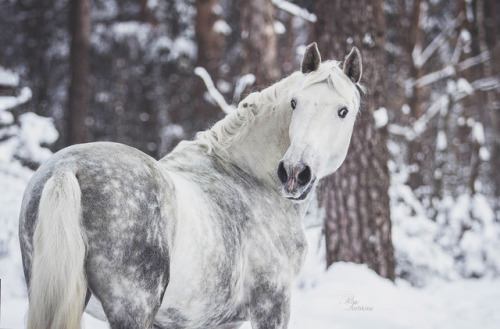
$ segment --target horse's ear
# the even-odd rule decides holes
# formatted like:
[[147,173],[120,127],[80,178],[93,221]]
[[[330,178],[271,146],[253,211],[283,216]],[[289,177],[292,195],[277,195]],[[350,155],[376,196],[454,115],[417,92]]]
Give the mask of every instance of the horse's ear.
[[306,74],[307,73],[315,71],[318,69],[321,62],[321,57],[316,43],[314,41],[313,43],[308,46],[307,46],[302,62],[301,67],[302,73]]
[[351,51],[345,60],[343,66],[343,70],[346,75],[355,83],[360,82],[362,74],[362,60],[360,51],[354,46]]

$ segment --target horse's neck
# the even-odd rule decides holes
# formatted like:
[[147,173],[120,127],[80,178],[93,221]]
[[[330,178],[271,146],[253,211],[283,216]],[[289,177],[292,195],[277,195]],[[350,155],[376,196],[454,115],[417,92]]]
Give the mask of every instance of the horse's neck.
[[[287,90],[296,80],[297,75],[293,75],[260,92],[252,93],[240,102],[237,112],[230,114],[224,119],[214,125],[210,131],[202,132],[199,140],[192,142],[183,142],[169,155],[160,161],[172,161],[177,155],[189,150],[194,150],[195,154],[202,157],[220,157],[225,161],[229,162],[277,191],[280,184],[276,173],[279,162],[290,145],[288,132],[291,118],[291,109],[284,105],[279,105],[287,102],[282,99]],[[207,145],[212,151],[205,155],[200,155],[199,150],[202,145]]]
[[270,104],[262,105],[249,103],[248,106],[267,106],[270,108],[261,108],[255,110],[264,112],[256,116],[255,120],[243,135],[229,145],[226,150],[229,160],[235,164],[235,165],[259,179],[269,183],[274,187],[278,186],[279,182],[276,174],[279,162],[283,156],[290,144],[288,133],[288,128],[290,123],[291,115],[281,109],[277,108],[277,104]]

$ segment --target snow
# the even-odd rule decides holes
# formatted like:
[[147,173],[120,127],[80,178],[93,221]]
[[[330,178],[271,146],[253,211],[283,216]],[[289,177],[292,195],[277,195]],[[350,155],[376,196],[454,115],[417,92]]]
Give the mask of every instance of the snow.
[[242,76],[237,80],[236,85],[234,91],[233,98],[234,100],[238,100],[245,89],[246,88],[254,84],[255,82],[255,75],[251,74],[247,74]]
[[212,8],[212,12],[216,15],[220,16],[223,15],[224,11],[224,9],[221,5],[217,3],[218,4],[215,4]]
[[[9,112],[4,110],[0,110],[0,125],[9,125],[13,123],[14,121],[14,116]],[[2,101],[2,100],[0,97],[0,105]]]
[[[387,145],[395,160],[389,163],[389,168],[391,172],[391,184],[389,192],[391,203],[392,236],[396,260],[396,275],[416,286],[427,287],[434,279],[449,280],[457,280],[461,278],[497,278],[500,271],[500,226],[494,219],[494,214],[486,196],[481,193],[480,187],[473,196],[468,192],[460,193],[456,199],[447,194],[441,199],[432,199],[432,207],[435,212],[435,216],[428,213],[429,207],[416,197],[413,191],[406,183],[409,174],[412,168],[399,164],[398,157],[402,157],[400,147],[396,143],[392,142]],[[464,125],[466,120],[462,118]]]
[[489,150],[485,147],[484,146],[480,148],[479,152],[479,156],[482,161],[488,161],[490,158],[490,154]]
[[28,112],[20,116],[19,120],[21,128],[18,142],[16,155],[22,159],[29,159],[29,160],[40,164],[48,159],[53,153],[48,149],[40,146],[40,144],[45,144],[49,145],[55,142],[59,135],[54,126],[53,119],[49,118],[41,117],[32,112]]
[[457,91],[465,94],[470,95],[474,93],[474,89],[472,85],[465,79],[463,78],[459,78],[457,81]]
[[212,98],[227,115],[235,109],[234,105],[229,105],[226,101],[221,93],[217,89],[214,85],[213,81],[211,77],[208,72],[204,68],[200,67],[195,67],[194,73],[200,77],[204,82],[207,88],[209,94]]
[[446,135],[443,131],[439,131],[437,137],[436,148],[441,151],[446,149],[447,145],[447,140]]
[[226,36],[230,35],[232,31],[231,27],[228,25],[226,21],[222,20],[218,20],[214,23],[213,28],[215,32],[223,35]]
[[376,128],[382,128],[386,126],[388,122],[388,116],[387,109],[383,107],[382,107],[375,111],[374,112],[373,116],[374,114],[375,124]]
[[472,39],[471,35],[469,31],[465,29],[461,29],[460,32],[460,39],[465,42],[468,43],[469,43],[473,40]]
[[402,113],[406,115],[410,114],[411,110],[410,106],[407,104],[403,104],[401,108]]
[[375,46],[375,41],[373,39],[372,35],[370,33],[366,33],[364,36],[362,41],[363,43],[364,44],[371,48]]
[[474,122],[472,132],[473,140],[475,140],[478,144],[483,145],[485,144],[485,135],[483,125],[479,122]]
[[274,30],[276,34],[280,35],[285,33],[286,31],[286,27],[279,21],[274,21]]
[[447,22],[443,22],[445,25],[441,33],[438,34],[429,44],[424,50],[421,44],[416,44],[412,52],[412,57],[413,63],[416,68],[422,68],[431,57],[438,49],[444,45],[446,40],[454,31],[456,27],[461,23],[462,19],[461,18],[457,18]]
[[301,18],[307,21],[314,23],[317,21],[317,16],[309,12],[305,9],[298,6],[288,1],[282,0],[271,0],[274,5],[282,10],[283,10],[293,15]]
[[[292,295],[290,329],[304,329],[313,328],[317,329],[346,328],[352,329],[379,328],[385,329],[416,328],[456,329],[467,328],[495,329],[500,320],[500,314],[497,308],[497,304],[500,297],[500,280],[485,279],[477,280],[457,280],[449,282],[434,280],[424,288],[417,288],[400,279],[393,282],[380,277],[365,265],[340,262],[332,265],[326,272],[323,260],[324,246],[317,247],[321,234],[321,228],[314,228],[307,231],[310,246],[305,267],[295,285]],[[3,294],[1,326],[8,328],[20,328],[24,326],[27,307],[26,293],[20,278],[10,275],[15,274],[20,277],[20,262],[16,262],[9,276],[2,274],[3,282]],[[107,324],[84,314],[84,328],[101,329],[108,328]],[[0,260],[0,269],[5,270],[6,258]],[[251,325],[247,322],[240,328],[251,329]]]
[[472,82],[472,86],[474,90],[481,90],[485,91],[499,89],[500,87],[500,82],[498,78],[496,77],[487,77],[489,78],[484,78],[476,80]]
[[340,328],[472,328],[480,327],[495,328],[500,320],[500,314],[494,310],[499,295],[500,282],[491,280],[446,282],[436,282],[423,289],[416,289],[400,279],[394,283],[380,277],[364,265],[337,263],[319,277],[316,286],[309,289],[296,290],[292,303],[292,313],[290,329],[309,328],[323,329]]
[[395,124],[390,124],[388,128],[390,133],[396,135],[404,136],[408,141],[414,140],[426,131],[431,120],[435,116],[439,113],[442,113],[446,111],[450,101],[447,95],[442,95],[436,100],[418,120],[414,121],[411,126],[405,127]]
[[455,69],[453,66],[449,65],[444,67],[444,68],[434,72],[425,75],[415,81],[415,87],[420,88],[433,83],[440,80],[451,76],[455,74]]
[[22,88],[18,96],[1,96],[0,99],[0,113],[3,111],[11,109],[19,105],[23,104],[27,102],[31,99],[32,95],[32,93],[30,89],[26,87]]
[[172,48],[172,53],[170,57],[171,60],[184,56],[188,57],[190,59],[195,59],[197,55],[197,47],[193,40],[190,39],[185,37],[179,37],[174,40]]
[[18,86],[19,82],[19,75],[11,71],[4,68],[5,67],[0,66],[0,86],[13,87],[14,87]]
[[473,7],[472,0],[467,0],[465,1],[466,5],[466,13],[467,21],[470,22],[474,22],[474,11]]
[[476,56],[472,57],[470,57],[459,63],[458,66],[459,71],[463,71],[469,68],[487,61],[491,59],[491,55],[489,51],[485,51],[480,54]]
[[135,37],[139,43],[142,49],[146,46],[151,29],[149,24],[135,21],[126,21],[112,24],[111,30],[115,37],[116,41],[123,42],[131,37]]

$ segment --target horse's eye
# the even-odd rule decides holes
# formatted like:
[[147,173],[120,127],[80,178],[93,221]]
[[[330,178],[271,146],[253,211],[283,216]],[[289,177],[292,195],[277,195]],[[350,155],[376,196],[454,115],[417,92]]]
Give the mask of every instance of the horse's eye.
[[341,118],[345,118],[348,113],[348,109],[345,107],[344,107],[339,110],[338,111],[338,116]]
[[296,107],[296,100],[294,99],[291,100],[291,105],[292,109],[295,109]]

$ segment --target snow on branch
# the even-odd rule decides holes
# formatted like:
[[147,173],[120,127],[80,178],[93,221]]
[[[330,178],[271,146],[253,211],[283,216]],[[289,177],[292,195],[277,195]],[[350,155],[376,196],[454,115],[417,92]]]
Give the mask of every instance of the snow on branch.
[[442,79],[449,77],[455,74],[455,70],[453,66],[449,65],[439,70],[425,75],[416,80],[414,84],[417,88],[420,88],[435,82]]
[[223,96],[216,88],[211,77],[204,67],[197,67],[194,69],[194,73],[201,78],[204,82],[207,88],[209,94],[212,98],[219,106],[223,111],[224,113],[228,114],[235,109],[234,105],[231,105],[227,103]]
[[490,58],[490,52],[488,51],[484,51],[478,55],[473,57],[468,58],[458,64],[458,69],[461,71],[465,70],[476,65],[483,63],[489,60]]
[[19,75],[8,70],[1,66],[0,67],[0,84],[1,86],[10,87],[17,87],[19,84]]
[[427,130],[428,125],[432,118],[437,114],[443,109],[447,107],[449,103],[449,99],[447,96],[443,95],[434,103],[430,106],[424,115],[423,115],[410,126],[409,127],[405,127],[398,125],[393,124],[389,125],[388,130],[391,134],[396,135],[404,136],[409,142],[414,140]]
[[[413,84],[415,87],[419,88],[423,87],[440,80],[454,75],[456,72],[455,66],[449,65],[434,72],[425,75],[416,80]],[[473,57],[468,58],[461,62],[456,65],[458,71],[463,71],[469,68],[482,63],[490,59],[490,55],[489,51],[485,51],[485,52]]]
[[25,88],[22,88],[19,95],[17,96],[1,96],[0,99],[0,112],[10,110],[29,101],[32,97],[32,90],[27,87],[23,87]]
[[256,77],[252,74],[248,74],[241,76],[238,80],[236,84],[233,96],[234,101],[238,101],[241,95],[245,89],[249,86],[253,85],[255,82]]
[[500,81],[498,77],[486,77],[488,78],[484,78],[476,80],[471,84],[475,91],[476,90],[480,90],[484,91],[493,90],[500,88]]
[[461,23],[463,19],[463,15],[459,15],[458,17],[449,22],[445,29],[423,50],[420,44],[416,44],[412,52],[412,57],[415,68],[421,68],[428,60],[440,46],[444,44],[444,42],[451,34],[457,26]]
[[307,21],[314,23],[318,20],[317,19],[316,15],[311,13],[307,10],[296,5],[288,1],[284,0],[271,0],[274,5],[282,10],[283,10],[295,16],[302,18]]

